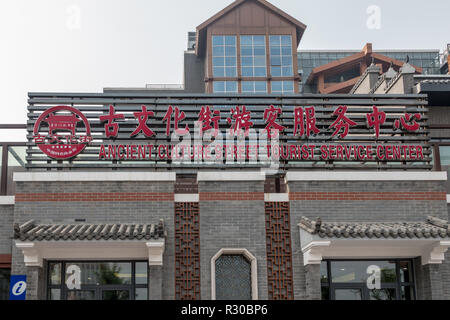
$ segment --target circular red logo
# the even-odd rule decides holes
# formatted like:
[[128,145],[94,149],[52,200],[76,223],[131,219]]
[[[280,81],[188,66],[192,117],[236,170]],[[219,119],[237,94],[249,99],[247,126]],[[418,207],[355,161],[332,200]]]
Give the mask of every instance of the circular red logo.
[[[41,114],[37,120],[34,127],[34,140],[40,150],[53,159],[62,160],[73,158],[82,152],[85,148],[92,140],[91,132],[89,123],[86,117],[78,110],[69,106],[58,106],[49,109]],[[77,127],[79,122],[83,123],[86,130],[85,134],[77,135]],[[47,123],[48,127],[48,135],[43,134],[40,130],[42,123]]]

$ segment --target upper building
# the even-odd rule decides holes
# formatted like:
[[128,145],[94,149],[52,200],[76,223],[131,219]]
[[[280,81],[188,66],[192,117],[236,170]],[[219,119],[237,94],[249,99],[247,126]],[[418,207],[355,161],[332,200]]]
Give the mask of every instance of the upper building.
[[303,80],[300,92],[305,93],[320,93],[324,94],[341,93],[349,93],[351,89],[357,82],[361,76],[372,62],[379,66],[382,72],[386,72],[392,64],[393,67],[397,72],[407,58],[415,69],[417,74],[440,74],[439,50],[392,50],[374,51],[371,43],[367,43],[360,52],[344,51],[301,51],[298,53],[299,59],[299,73]]
[[182,85],[150,84],[143,88],[106,88],[105,92],[143,90],[155,93],[236,93],[276,94],[297,93],[348,93],[371,63],[373,58],[385,73],[392,62],[397,71],[408,57],[418,74],[440,74],[440,50],[393,50],[373,51],[371,43],[367,43],[362,51],[348,50],[297,50],[306,28],[305,24],[264,0],[237,0],[198,26],[196,32],[188,32],[188,44],[184,56],[184,77]]
[[[306,25],[264,0],[237,0],[198,26],[196,33],[188,32],[188,48],[184,56],[184,88],[171,88],[156,86],[151,86],[147,88],[156,92],[215,93],[299,93],[300,77],[298,73],[298,63],[297,48],[306,29]],[[109,91],[118,89],[105,89]]]

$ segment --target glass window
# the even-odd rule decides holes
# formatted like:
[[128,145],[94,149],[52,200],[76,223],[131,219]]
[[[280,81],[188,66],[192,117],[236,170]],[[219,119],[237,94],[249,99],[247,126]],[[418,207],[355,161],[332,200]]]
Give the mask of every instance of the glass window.
[[242,81],[242,93],[267,93],[267,82],[265,81]]
[[148,282],[148,264],[145,262],[138,262],[136,263],[136,267],[135,278],[136,284],[147,284]]
[[386,289],[377,289],[371,290],[369,291],[370,295],[370,300],[383,300],[381,301],[388,300],[396,300],[396,290],[393,288],[390,288]]
[[271,84],[272,93],[275,94],[294,93],[294,82],[292,81],[272,81]]
[[292,59],[293,55],[292,50],[292,37],[289,35],[279,35],[275,36],[271,36],[269,41],[270,45],[270,52],[271,72],[272,77],[286,77],[293,76],[293,63]]
[[71,290],[67,292],[67,300],[79,301],[86,300],[94,300],[95,298],[95,291],[93,290]]
[[53,285],[60,285],[61,283],[61,263],[50,263],[49,265],[50,283]]
[[148,300],[148,289],[146,288],[136,288],[135,291],[135,300]]
[[381,282],[396,282],[396,264],[394,263],[383,261],[364,261],[360,262],[352,261],[332,261],[331,264],[332,282],[335,283],[366,282],[368,277],[367,272],[369,266],[374,265],[380,267],[381,271]]
[[[412,261],[408,260],[368,261],[331,261],[322,261],[320,271],[321,275],[322,299],[349,300],[412,300],[415,298],[414,291],[414,285]],[[378,267],[380,271],[380,277],[378,283],[379,287],[369,287],[368,283],[376,284],[374,269],[369,269],[373,266]]]
[[15,195],[15,184],[13,180],[13,176],[14,172],[22,172],[26,170],[25,166],[26,164],[26,153],[27,147],[23,146],[9,146],[8,149],[8,168],[7,172],[8,176],[7,183],[7,195]]
[[237,65],[236,61],[237,57],[236,46],[236,36],[212,36],[212,57],[213,77],[237,77]]
[[252,300],[251,283],[251,264],[243,255],[222,255],[215,261],[216,293],[216,300]]
[[[135,299],[144,300],[148,299],[148,263],[143,261],[141,262],[49,262],[48,267],[48,281],[47,285],[48,299],[53,300],[124,300]],[[71,280],[75,272],[79,272],[81,282],[79,288],[74,289],[67,286],[67,281]]]
[[265,36],[249,35],[244,35],[240,37],[241,43],[241,73],[243,77],[266,77],[266,53]]
[[441,166],[450,166],[450,146],[440,146],[439,148],[440,154],[440,158]]
[[50,289],[49,292],[49,300],[61,300],[61,289]]
[[237,81],[214,81],[213,84],[213,92],[216,93],[237,93],[238,91],[238,85]]
[[336,289],[335,292],[335,300],[362,300],[362,294],[361,289]]
[[66,272],[65,280],[66,282],[71,273],[68,273],[68,269],[72,266],[80,267],[81,273],[81,285],[110,285],[114,285],[131,284],[131,263],[108,263],[67,263],[65,268]]

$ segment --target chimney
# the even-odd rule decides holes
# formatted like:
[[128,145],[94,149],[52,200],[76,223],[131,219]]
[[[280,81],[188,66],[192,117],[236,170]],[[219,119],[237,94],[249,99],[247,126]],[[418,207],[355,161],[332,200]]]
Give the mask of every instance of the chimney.
[[363,49],[362,51],[367,57],[367,55],[371,55],[373,51],[372,48],[372,43],[366,43],[366,44]]

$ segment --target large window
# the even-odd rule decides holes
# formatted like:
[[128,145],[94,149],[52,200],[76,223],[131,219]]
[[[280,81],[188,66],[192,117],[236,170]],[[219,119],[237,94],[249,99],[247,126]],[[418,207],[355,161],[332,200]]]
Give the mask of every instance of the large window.
[[237,93],[238,91],[238,82],[236,81],[214,81],[213,84],[213,92],[216,93]]
[[[49,262],[48,267],[48,271],[47,296],[49,300],[148,300],[148,265],[146,261],[140,262]],[[72,284],[77,282],[73,279],[79,271],[80,286],[73,288]]]
[[389,260],[387,261],[323,261],[321,265],[321,276],[322,300],[415,300],[415,290],[412,261],[408,260]]
[[270,53],[271,73],[272,77],[293,77],[293,64],[292,41],[292,37],[289,35],[277,36],[270,36]]
[[237,77],[237,65],[236,36],[212,36],[212,48],[213,52],[212,55],[213,77]]
[[294,82],[292,81],[272,81],[271,84],[271,89],[273,94],[279,94],[290,93],[294,93]]
[[243,81],[242,84],[242,93],[267,93],[267,82],[265,81]]
[[257,35],[252,36],[248,35],[240,37],[241,55],[241,73],[243,77],[266,77],[266,40],[265,36]]

